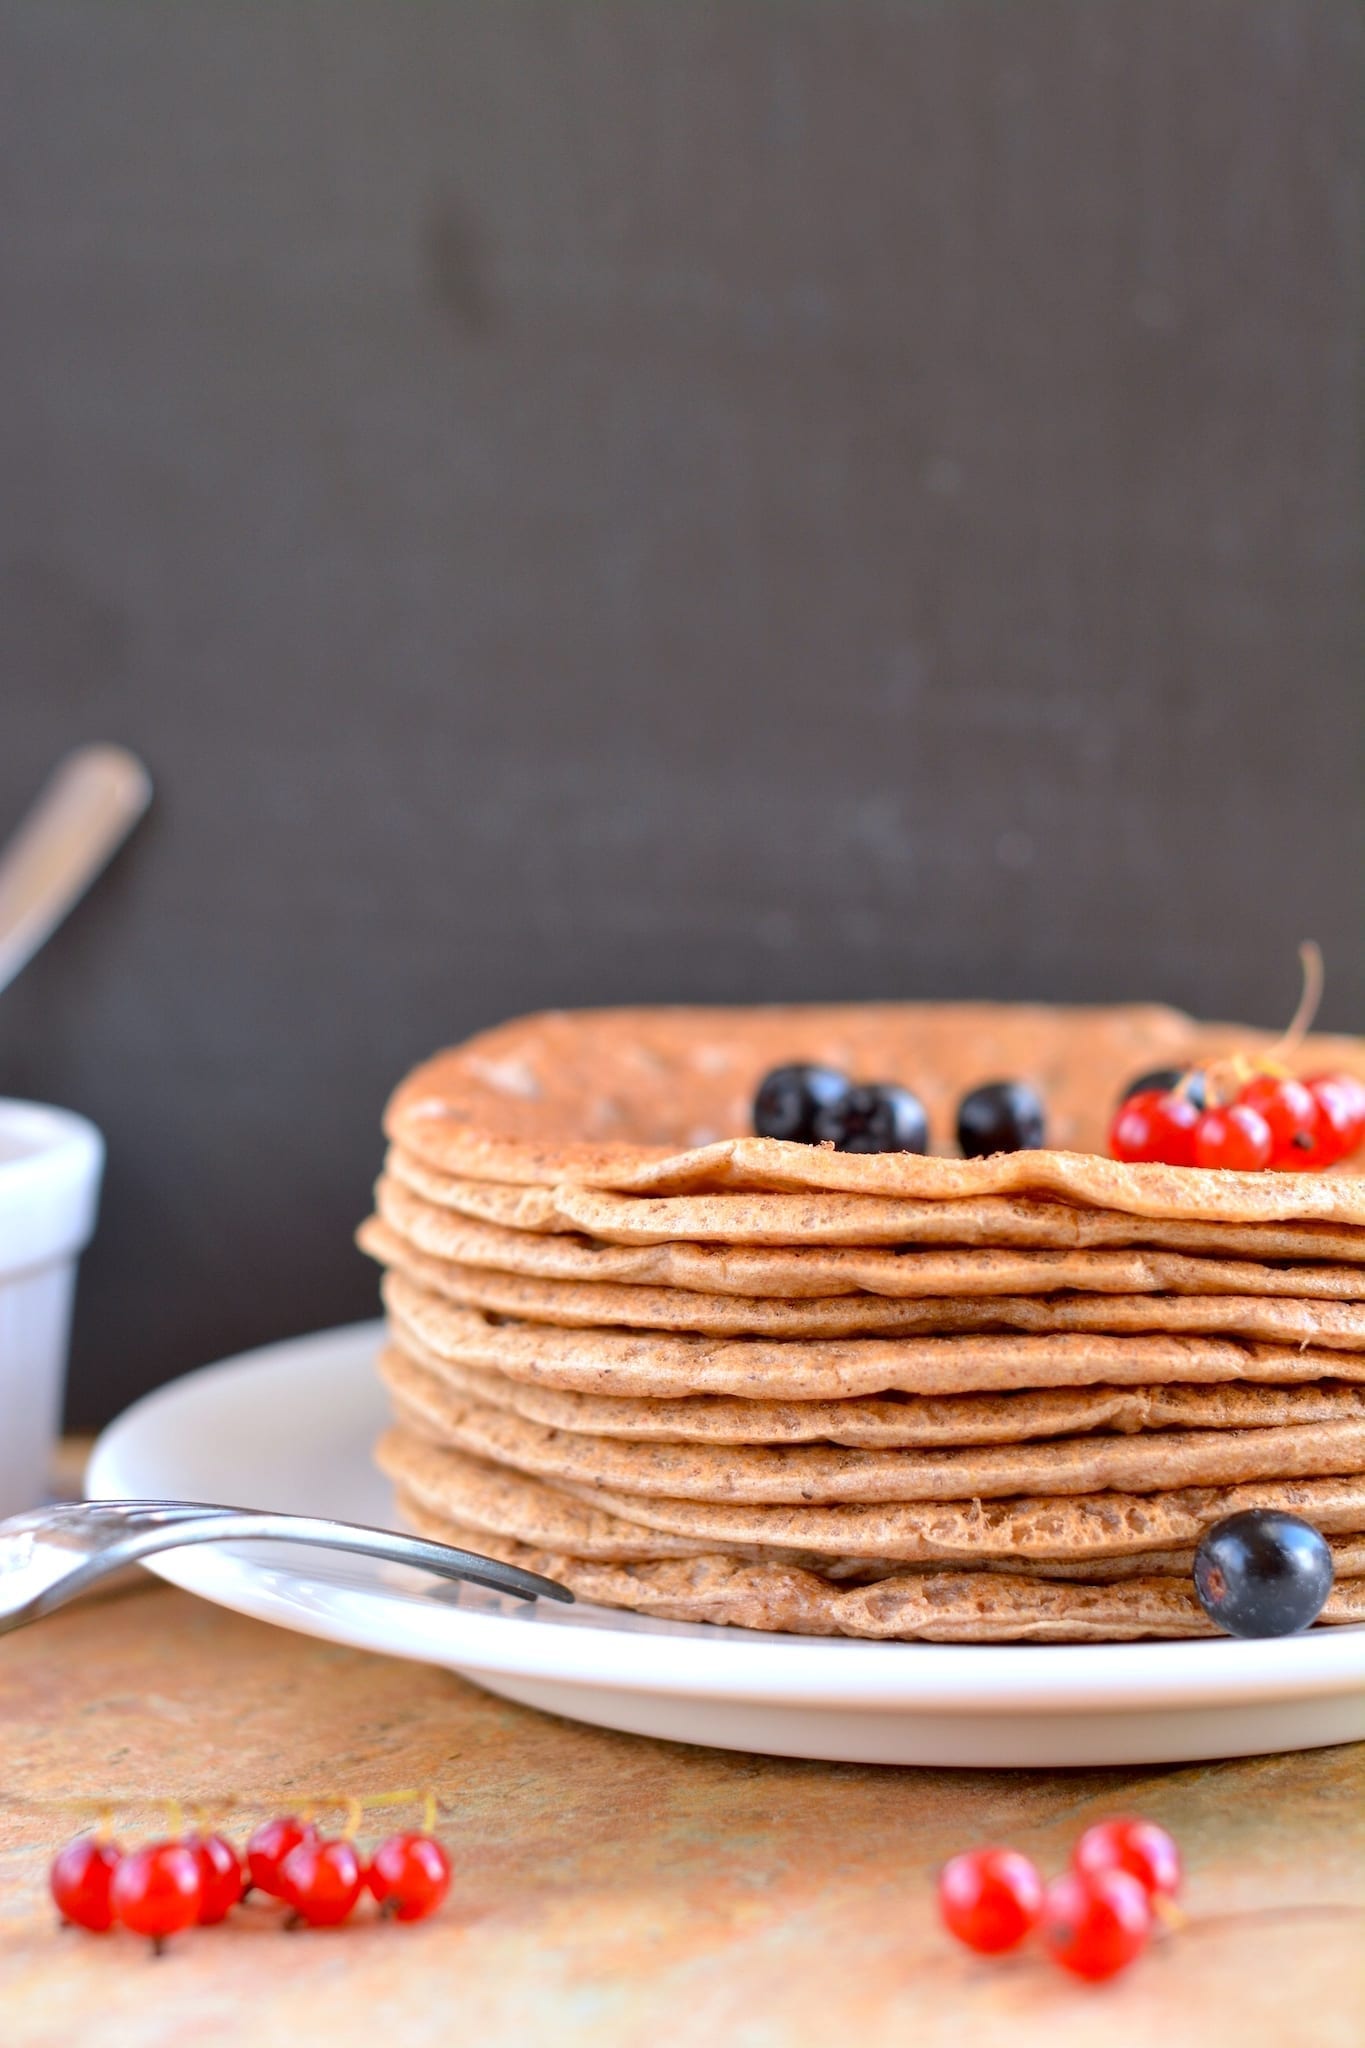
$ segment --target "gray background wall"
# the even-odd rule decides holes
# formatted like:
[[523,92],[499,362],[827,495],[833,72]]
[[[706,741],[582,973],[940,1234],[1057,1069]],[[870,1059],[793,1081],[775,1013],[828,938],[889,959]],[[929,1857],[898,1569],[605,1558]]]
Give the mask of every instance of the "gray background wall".
[[486,0],[422,6],[0,3],[0,824],[15,818],[61,748],[97,736],[140,747],[158,777],[158,808],[119,866],[0,1006],[0,1087],[85,1108],[112,1140],[107,1209],[78,1314],[72,1414],[89,1422],[155,1380],[236,1346],[367,1312],[374,1288],[347,1242],[378,1156],[377,1113],[390,1082],[429,1047],[527,1005],[841,994],[1157,997],[1273,1023],[1293,1007],[1297,939],[1315,934],[1329,955],[1328,1023],[1361,1017],[1358,737],[1362,15],[1352,0],[715,0]]

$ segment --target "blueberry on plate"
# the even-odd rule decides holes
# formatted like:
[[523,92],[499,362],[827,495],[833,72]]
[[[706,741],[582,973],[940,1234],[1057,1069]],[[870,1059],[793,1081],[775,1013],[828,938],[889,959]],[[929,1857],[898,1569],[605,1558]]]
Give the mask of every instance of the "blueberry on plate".
[[757,1136],[807,1143],[816,1142],[815,1119],[821,1112],[838,1108],[849,1094],[851,1084],[847,1076],[838,1070],[814,1064],[788,1064],[770,1071],[760,1083],[753,1106],[753,1127]]
[[1042,1100],[1031,1086],[1021,1081],[1000,1081],[984,1084],[970,1091],[960,1102],[957,1119],[957,1138],[962,1155],[968,1158],[1043,1147],[1045,1134],[1045,1118]]
[[[1188,1070],[1169,1068],[1148,1071],[1135,1077],[1124,1086],[1119,1102],[1127,1101],[1136,1094],[1152,1091],[1169,1093],[1187,1079]],[[1196,1071],[1189,1079],[1186,1095],[1194,1107],[1201,1110],[1206,1106],[1206,1087],[1204,1074]]]
[[1196,1550],[1193,1571],[1195,1592],[1208,1617],[1227,1634],[1247,1638],[1277,1637],[1304,1631],[1317,1619],[1332,1587],[1334,1571],[1330,1547],[1321,1533],[1306,1520],[1277,1510],[1255,1509],[1228,1516],[1206,1531]]
[[924,1105],[912,1091],[898,1084],[859,1084],[850,1088],[843,1102],[820,1111],[815,1118],[816,1141],[832,1141],[838,1149],[849,1153],[924,1152],[928,1150],[928,1125]]

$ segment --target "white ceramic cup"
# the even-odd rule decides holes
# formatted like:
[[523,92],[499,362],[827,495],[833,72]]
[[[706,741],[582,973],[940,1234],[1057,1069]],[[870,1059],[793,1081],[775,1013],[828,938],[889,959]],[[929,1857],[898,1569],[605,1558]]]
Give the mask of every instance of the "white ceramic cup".
[[0,1518],[34,1507],[46,1498],[52,1450],[60,1425],[77,1258],[93,1232],[105,1146],[98,1130],[82,1116],[47,1106],[0,1098]]

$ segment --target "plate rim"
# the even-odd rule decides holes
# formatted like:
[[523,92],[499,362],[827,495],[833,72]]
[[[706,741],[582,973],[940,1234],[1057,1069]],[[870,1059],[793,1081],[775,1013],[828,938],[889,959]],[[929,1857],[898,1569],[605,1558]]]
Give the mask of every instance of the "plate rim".
[[[497,1614],[450,1606],[423,1612],[440,1618],[441,1643],[425,1650],[416,1639],[415,1614],[382,1593],[349,1588],[346,1597],[374,1627],[348,1629],[267,1584],[246,1559],[205,1548],[164,1553],[147,1564],[160,1578],[232,1611],[322,1638],[460,1670],[535,1677],[567,1687],[689,1697],[756,1706],[823,1708],[855,1713],[962,1714],[983,1720],[1039,1711],[1060,1717],[1249,1705],[1346,1695],[1365,1689],[1365,1626],[1346,1626],[1274,1641],[1205,1640],[1115,1644],[941,1644],[770,1635],[718,1625],[693,1624],[685,1636],[639,1615],[613,1627],[614,1610],[580,1602],[594,1626],[533,1626],[524,1612]],[[131,1497],[121,1470],[150,1419],[246,1381],[332,1362],[359,1372],[383,1340],[383,1320],[367,1319],[258,1346],[193,1370],[141,1396],[100,1432],[86,1468],[86,1486],[92,1497]],[[288,1582],[292,1574],[271,1567],[271,1580]],[[385,1633],[404,1637],[403,1647],[381,1640]]]

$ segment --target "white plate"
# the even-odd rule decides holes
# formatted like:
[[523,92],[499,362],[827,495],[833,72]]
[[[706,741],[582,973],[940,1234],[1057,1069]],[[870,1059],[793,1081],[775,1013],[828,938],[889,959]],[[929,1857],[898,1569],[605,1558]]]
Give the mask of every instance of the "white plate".
[[[1074,1646],[957,1646],[818,1639],[664,1622],[592,1606],[521,1603],[357,1559],[248,1545],[169,1552],[151,1564],[164,1578],[239,1612],[338,1642],[450,1667],[507,1698],[615,1729],[736,1749],[853,1762],[980,1766],[1135,1764],[1233,1756],[1365,1739],[1365,1628],[1338,1628],[1271,1642],[1214,1641]],[[101,1436],[89,1470],[90,1493],[108,1497],[175,1497],[322,1514],[365,1523],[392,1523],[390,1491],[369,1460],[386,1405],[372,1368],[382,1329],[375,1322],[284,1343],[196,1372],[138,1402]]]

